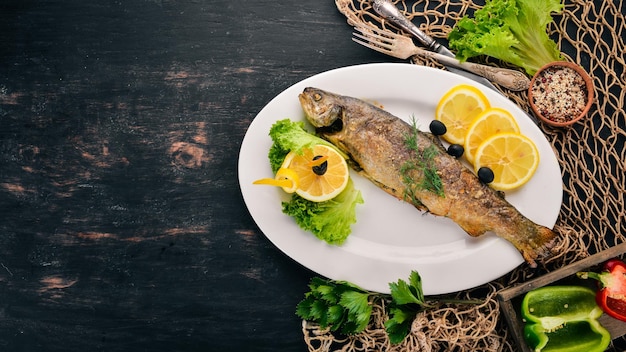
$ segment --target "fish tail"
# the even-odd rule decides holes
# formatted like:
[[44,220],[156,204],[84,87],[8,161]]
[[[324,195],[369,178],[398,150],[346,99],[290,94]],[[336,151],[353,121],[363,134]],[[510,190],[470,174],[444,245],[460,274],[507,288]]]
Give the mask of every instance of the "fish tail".
[[524,242],[525,243],[520,243],[518,247],[527,263],[533,268],[537,266],[536,261],[542,261],[554,255],[553,250],[557,241],[557,237],[554,231],[541,225],[533,224],[534,228]]

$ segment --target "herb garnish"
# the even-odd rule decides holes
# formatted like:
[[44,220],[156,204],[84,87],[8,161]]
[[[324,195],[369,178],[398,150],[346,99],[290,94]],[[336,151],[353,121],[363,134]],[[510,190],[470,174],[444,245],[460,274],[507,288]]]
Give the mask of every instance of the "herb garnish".
[[[416,189],[428,190],[436,194],[441,197],[445,197],[442,182],[434,162],[434,158],[438,155],[439,151],[435,145],[431,145],[425,148],[421,152],[418,143],[419,131],[414,117],[412,120],[412,129],[410,134],[405,135],[405,144],[408,149],[414,152],[415,158],[407,161],[402,165],[400,170],[403,182],[407,187],[405,193],[405,199],[409,199],[414,204],[421,204],[415,193]],[[421,170],[423,175],[422,179],[418,182],[409,175],[414,170]]]
[[[388,303],[382,306],[390,307],[386,310],[389,318],[384,324],[391,343],[396,344],[402,342],[409,332],[412,323],[418,313],[427,309],[437,307],[436,302],[430,303],[426,302],[422,289],[421,278],[417,271],[411,271],[408,282],[401,279],[394,283],[389,284],[391,295],[366,291],[346,281],[336,281],[313,277],[309,285],[310,291],[305,294],[305,298],[297,305],[296,313],[300,318],[317,323],[323,328],[328,328],[332,331],[338,331],[344,334],[353,334],[361,332],[366,328],[370,320],[372,311],[372,301],[383,300]],[[479,301],[439,300],[439,303],[482,303]]]
[[428,308],[432,308],[435,306],[426,303],[421,287],[421,278],[416,271],[412,271],[409,277],[409,281],[400,280],[396,283],[390,283],[389,285],[391,292],[392,301],[389,311],[389,319],[384,323],[391,343],[397,344],[401,342],[409,333],[412,322],[420,311]]
[[369,322],[371,314],[372,308],[369,302],[370,298],[374,298],[376,294],[363,290],[357,286],[344,281],[336,281],[313,277],[309,285],[310,291],[305,294],[305,299],[298,304],[296,310],[296,314],[303,319],[316,322],[323,328],[330,327],[331,331],[338,331],[344,334],[352,334],[360,332],[364,330]]

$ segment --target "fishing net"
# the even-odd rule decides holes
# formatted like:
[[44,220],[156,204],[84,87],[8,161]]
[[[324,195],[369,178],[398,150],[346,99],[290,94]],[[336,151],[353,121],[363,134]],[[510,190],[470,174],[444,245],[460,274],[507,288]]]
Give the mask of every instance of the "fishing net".
[[[626,187],[625,114],[623,109],[626,75],[624,68],[625,9],[623,0],[598,1],[580,0],[566,0],[564,11],[553,16],[554,21],[547,30],[557,43],[567,60],[579,63],[594,79],[596,98],[587,118],[568,128],[555,128],[542,124],[538,124],[553,147],[562,171],[564,194],[562,207],[555,228],[560,237],[559,254],[537,270],[523,265],[501,278],[484,286],[452,295],[459,299],[482,299],[485,303],[477,305],[445,305],[420,313],[413,323],[409,336],[401,344],[390,344],[383,325],[386,318],[383,299],[373,300],[374,313],[369,327],[361,334],[349,336],[336,335],[309,322],[303,322],[303,334],[310,351],[517,351],[510,332],[500,313],[496,295],[500,290],[528,280],[625,241],[624,195]],[[395,0],[394,4],[424,32],[445,44],[447,36],[459,19],[481,7],[485,1],[457,0],[442,1],[434,0],[403,1]],[[369,0],[335,0],[337,8],[346,18],[349,25],[365,24],[398,33],[399,29],[376,15]],[[501,92],[513,101],[523,110],[531,112],[524,92],[514,92],[501,88]],[[434,60],[412,57],[411,63],[445,69]],[[493,59],[483,58],[474,61],[494,65],[515,68]],[[623,338],[615,340],[610,350],[623,349],[625,342]]]

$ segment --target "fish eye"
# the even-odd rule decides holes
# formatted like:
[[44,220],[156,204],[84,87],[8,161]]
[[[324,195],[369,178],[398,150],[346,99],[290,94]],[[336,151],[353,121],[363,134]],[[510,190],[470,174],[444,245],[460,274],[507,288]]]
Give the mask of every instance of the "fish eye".
[[313,95],[313,99],[316,101],[320,101],[322,99],[322,95],[318,93],[316,93]]

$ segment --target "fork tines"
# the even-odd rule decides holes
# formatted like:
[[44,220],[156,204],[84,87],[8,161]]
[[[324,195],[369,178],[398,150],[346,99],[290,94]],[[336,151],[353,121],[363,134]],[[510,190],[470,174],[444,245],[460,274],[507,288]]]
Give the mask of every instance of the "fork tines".
[[403,57],[398,56],[394,50],[394,46],[395,34],[387,32],[371,27],[360,26],[358,25],[354,27],[356,31],[352,33],[353,35],[352,40],[357,43],[366,47],[384,54],[399,58]]

